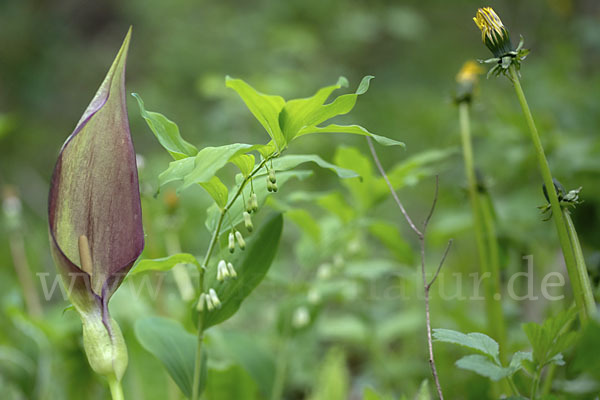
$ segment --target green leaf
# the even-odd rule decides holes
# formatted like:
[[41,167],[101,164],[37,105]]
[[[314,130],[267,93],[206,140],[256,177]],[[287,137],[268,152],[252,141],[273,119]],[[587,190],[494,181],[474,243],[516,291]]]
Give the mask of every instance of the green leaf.
[[210,311],[204,312],[204,327],[207,328],[225,321],[235,314],[240,307],[243,301],[256,287],[264,278],[276,254],[283,226],[283,219],[281,214],[276,214],[271,217],[254,233],[248,239],[245,251],[237,251],[238,258],[232,261],[238,275],[237,279],[220,282],[216,281],[216,268],[211,268],[207,271],[205,279],[205,292],[210,288],[214,288],[222,304],[221,308]]
[[297,225],[313,239],[317,244],[321,239],[321,229],[316,221],[309,212],[304,209],[298,208],[294,208],[286,211],[285,214],[288,219],[292,221]]
[[317,378],[317,382],[314,388],[314,392],[309,400],[345,400],[349,398],[349,379],[345,356],[342,350],[338,348],[333,348],[326,355]]
[[196,258],[192,254],[184,253],[178,253],[167,257],[152,259],[144,259],[137,262],[129,273],[127,278],[148,271],[165,271],[169,270],[178,264],[193,264],[198,267],[200,266]]
[[231,158],[249,151],[252,145],[236,143],[217,147],[207,147],[202,149],[195,157],[195,161],[193,169],[183,177],[183,181],[182,190],[196,183],[209,182],[214,175],[229,162]]
[[398,228],[395,224],[389,223],[385,221],[373,221],[369,226],[369,231],[383,243],[386,247],[395,257],[400,263],[411,265],[414,263],[414,253],[412,248],[409,243],[405,241],[402,237]]
[[[248,183],[244,189],[244,196],[239,196],[229,209],[225,222],[229,225],[238,226],[243,220],[243,211],[245,210],[244,199],[248,199],[250,195],[251,185]],[[294,170],[296,171],[288,171],[277,174],[277,183],[280,189],[289,179],[296,178],[301,180],[311,175],[313,171]],[[254,179],[253,185],[260,208],[264,205],[266,199],[270,194],[267,190],[266,178]],[[205,225],[209,232],[213,232],[216,227],[217,222],[220,216],[221,211],[216,205],[212,205],[207,210],[207,216]],[[231,191],[229,195],[229,200],[231,200],[237,191],[237,189]]]
[[236,364],[217,367],[213,367],[209,369],[208,373],[205,398],[212,400],[259,400],[260,398],[257,385],[243,368]]
[[[176,321],[160,317],[148,317],[136,321],[134,330],[137,339],[143,347],[161,361],[167,371],[184,394],[189,398],[192,391],[193,377],[197,340],[196,336],[188,332]],[[201,387],[203,389],[206,379],[201,380]],[[206,356],[202,362],[206,363]],[[206,372],[206,365],[202,368]]]
[[350,222],[356,215],[356,210],[350,205],[348,203],[345,197],[341,193],[336,191],[321,197],[317,202],[319,206],[337,216],[344,222]]
[[226,78],[226,86],[235,90],[242,99],[248,108],[265,129],[269,135],[274,141],[277,147],[280,151],[284,149],[287,143],[279,124],[279,115],[285,104],[285,100],[279,96],[267,95],[257,91],[241,79],[234,79],[228,76]]
[[366,387],[363,392],[363,400],[391,400],[392,398],[387,396],[383,396],[379,394],[373,389],[369,387]]
[[348,80],[341,76],[336,84],[319,89],[314,96],[307,98],[290,100],[284,106],[279,116],[279,122],[284,135],[288,142],[292,140],[302,127],[315,123],[312,120],[314,115],[330,96],[332,92],[339,88],[348,86]]
[[488,336],[481,333],[475,333],[463,334],[463,333],[447,329],[434,329],[433,335],[435,340],[441,342],[452,343],[467,347],[480,352],[491,357],[495,362],[499,364],[498,358],[499,352],[499,348],[498,343]]
[[329,169],[337,174],[341,178],[351,178],[360,177],[357,173],[349,169],[343,168],[325,161],[317,155],[311,154],[307,154],[303,155],[286,155],[273,159],[271,167],[277,171],[284,171],[292,169],[301,164],[309,162],[313,162],[322,168]]
[[530,352],[523,352],[519,351],[515,353],[514,354],[510,362],[508,369],[509,369],[509,374],[507,375],[511,376],[518,371],[523,367],[522,363],[524,360],[533,361],[532,353]]
[[423,380],[415,397],[416,400],[432,400],[431,394],[430,392],[428,380]]
[[250,154],[238,154],[230,159],[230,163],[231,162],[239,168],[244,177],[248,177],[252,172],[255,166],[255,159],[254,155]]
[[170,182],[182,180],[187,175],[194,169],[195,161],[195,157],[189,157],[178,160],[169,163],[169,168],[158,175],[158,180],[159,188]]
[[160,143],[170,154],[176,160],[195,156],[198,152],[197,148],[183,139],[181,136],[177,125],[161,114],[156,112],[147,111],[141,98],[136,92],[131,95],[136,98],[139,106],[141,115],[146,121],[148,125]]
[[296,137],[317,133],[346,133],[372,137],[379,144],[386,146],[400,146],[405,147],[404,143],[382,136],[377,135],[370,132],[364,128],[358,125],[344,125],[332,124],[327,126],[321,127],[313,125],[302,128],[298,133]]
[[542,325],[531,323],[523,324],[523,328],[533,349],[533,360],[541,366],[554,361],[553,358],[574,344],[577,338],[577,333],[568,330],[568,326],[576,316],[575,308],[571,308],[545,320]]
[[478,374],[488,378],[494,381],[498,381],[509,375],[510,371],[508,368],[504,368],[492,362],[488,357],[477,354],[471,354],[473,355],[468,355],[458,360],[455,364],[459,368],[472,371]]
[[275,363],[270,352],[262,348],[253,337],[245,333],[234,331],[216,331],[211,337],[211,345],[220,347],[224,353],[241,366],[253,379],[257,383],[260,390],[264,397],[268,398],[271,393],[275,374]]
[[[353,94],[346,94],[338,97],[330,103],[322,105],[314,110],[305,120],[304,126],[315,126],[336,116],[345,114],[352,110],[356,103],[358,95],[365,93],[368,90],[369,82],[374,76],[365,76],[361,82],[357,91]],[[296,134],[299,136],[302,129]]]
[[201,183],[200,184],[214,200],[218,207],[223,208],[226,206],[228,198],[228,189],[221,181],[217,176],[213,176],[210,181]]

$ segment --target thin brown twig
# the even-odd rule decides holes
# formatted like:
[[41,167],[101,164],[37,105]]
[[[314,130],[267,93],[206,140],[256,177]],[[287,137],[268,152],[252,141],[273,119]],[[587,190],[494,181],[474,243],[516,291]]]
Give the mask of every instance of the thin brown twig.
[[435,210],[437,204],[439,189],[439,179],[436,175],[435,190],[431,208],[423,224],[422,230],[418,229],[408,214],[393,187],[378,157],[373,144],[371,138],[367,137],[367,141],[374,161],[380,173],[386,182],[395,201],[404,217],[412,230],[414,231],[418,238],[420,246],[421,262],[421,272],[423,280],[426,321],[428,347],[430,368],[433,376],[437,391],[440,400],[444,399],[442,390],[434,358],[432,332],[431,326],[429,294],[431,287],[437,278],[440,271],[445,261],[453,240],[450,240],[442,257],[440,263],[432,280],[428,284],[426,279],[425,256],[425,234],[431,218]]
[[367,136],[366,138],[372,155],[375,163],[377,167],[387,184],[393,197],[405,218],[411,228],[417,235],[420,239],[423,235],[422,232],[418,229],[406,211],[402,203],[395,192],[394,188],[385,172],[377,155],[373,144],[371,138]]

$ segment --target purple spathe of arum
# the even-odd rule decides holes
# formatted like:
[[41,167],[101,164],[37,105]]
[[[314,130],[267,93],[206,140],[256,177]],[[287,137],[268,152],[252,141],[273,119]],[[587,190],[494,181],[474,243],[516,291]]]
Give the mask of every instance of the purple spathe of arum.
[[[111,336],[111,320],[108,314],[108,301],[143,250],[144,244],[138,177],[134,150],[130,134],[125,97],[125,70],[127,53],[131,34],[130,30],[106,77],[72,133],[62,147],[52,177],[49,196],[49,230],[52,253],[56,264],[65,284],[70,289],[69,298],[79,313],[100,314],[107,331]],[[84,262],[83,255],[86,251],[90,257],[90,262]]]

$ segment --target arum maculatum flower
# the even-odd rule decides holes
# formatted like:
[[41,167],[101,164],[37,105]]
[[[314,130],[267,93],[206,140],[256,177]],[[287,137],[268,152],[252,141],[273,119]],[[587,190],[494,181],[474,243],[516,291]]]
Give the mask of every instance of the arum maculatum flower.
[[49,232],[52,254],[73,305],[82,319],[84,346],[90,364],[95,371],[112,379],[120,380],[127,366],[127,351],[119,327],[109,314],[108,305],[109,300],[141,253],[144,246],[144,239],[136,158],[130,134],[125,97],[125,75],[126,59],[131,33],[130,29],[106,77],[72,133],[62,147],[52,177],[49,196]]
[[488,75],[505,73],[512,64],[518,70],[520,67],[520,62],[525,59],[530,50],[523,49],[523,45],[524,41],[522,37],[517,48],[513,48],[508,30],[507,30],[499,17],[491,7],[479,8],[473,20],[482,33],[482,41],[493,54],[495,57],[482,62],[497,64],[489,71]]

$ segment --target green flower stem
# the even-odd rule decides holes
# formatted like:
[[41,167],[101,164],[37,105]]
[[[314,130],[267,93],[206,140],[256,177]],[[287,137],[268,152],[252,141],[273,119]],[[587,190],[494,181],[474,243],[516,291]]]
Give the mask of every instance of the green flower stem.
[[590,310],[590,315],[595,315],[597,311],[591,284],[589,278],[585,261],[582,250],[575,227],[571,218],[569,211],[565,208],[563,211],[563,217],[567,225],[569,236],[575,257],[578,276],[580,277],[585,305],[587,310]]
[[499,271],[498,251],[492,214],[488,204],[484,204],[487,200],[478,192],[474,164],[474,159],[471,141],[469,110],[469,104],[462,101],[459,105],[459,113],[463,154],[468,185],[468,191],[472,208],[476,243],[478,250],[481,273],[485,276],[490,275],[490,279],[485,279],[486,289],[486,308],[490,333],[498,342],[501,350],[506,349],[506,332],[503,313],[500,299],[494,296],[501,293]]
[[539,386],[541,372],[541,368],[538,366],[535,371],[532,382],[530,398],[530,400],[535,400],[537,396],[537,393]]
[[[259,165],[245,178],[232,198],[221,211],[215,230],[212,236],[205,256],[201,268],[199,268],[199,279],[198,284],[199,292],[203,294],[204,288],[204,275],[211,256],[219,237],[224,218],[230,208],[241,194],[246,185],[263,167],[267,161],[278,155],[276,152],[276,155],[263,159]],[[199,315],[198,320],[197,347],[195,357],[195,362],[192,392],[192,400],[198,400],[200,393],[200,383],[202,364],[202,349],[204,334],[204,328],[203,324],[204,320],[203,315]]]
[[[558,236],[571,284],[577,307],[582,321],[586,321],[593,311],[589,309],[586,303],[583,288],[583,284],[590,281],[582,277],[577,269],[575,257],[568,232],[567,227],[553,182],[552,176],[537,129],[523,91],[520,82],[515,66],[511,65],[509,69],[510,77],[512,81],[520,104],[526,119],[531,134],[544,184],[545,184],[550,202],[552,214],[552,219],[554,220]],[[591,291],[591,287],[585,290]]]
[[276,368],[275,372],[274,381],[271,394],[271,400],[281,400],[284,389],[287,366],[288,356],[288,351],[290,338],[285,334],[281,339],[281,343],[280,348],[278,352],[276,363]]
[[121,382],[114,377],[112,377],[108,379],[108,381],[112,398],[112,400],[124,400],[124,397],[122,389]]

